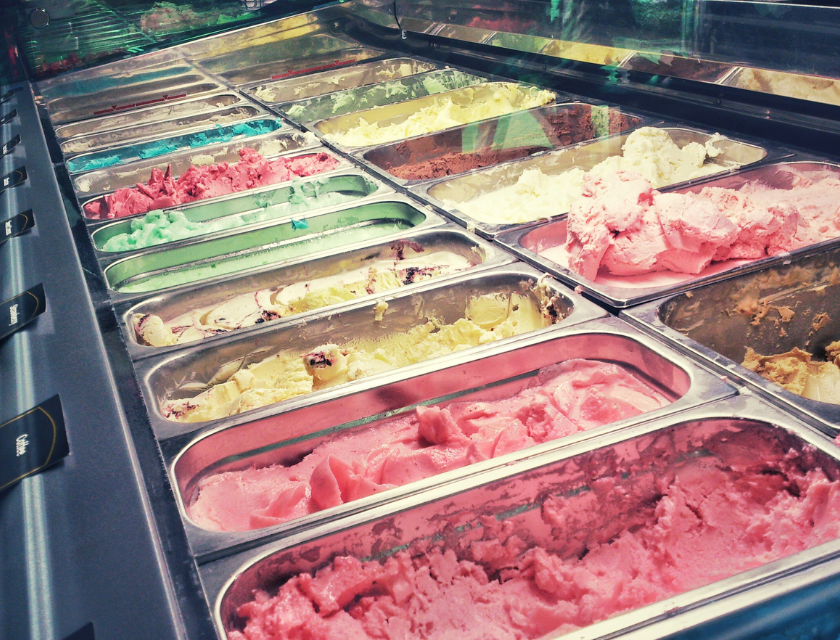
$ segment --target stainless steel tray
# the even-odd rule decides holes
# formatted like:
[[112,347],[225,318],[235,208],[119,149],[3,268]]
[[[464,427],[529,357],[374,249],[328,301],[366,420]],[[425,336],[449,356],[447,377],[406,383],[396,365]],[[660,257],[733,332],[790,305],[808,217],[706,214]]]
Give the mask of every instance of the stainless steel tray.
[[439,64],[417,60],[406,57],[400,57],[365,63],[349,67],[323,71],[316,74],[264,83],[244,88],[243,92],[265,105],[282,104],[307,99],[345,89],[367,85],[409,76],[439,68]]
[[[185,149],[191,149],[196,152],[213,144],[221,144],[225,138],[239,142],[246,142],[256,137],[256,135],[247,136],[239,133],[235,133],[233,129],[248,125],[270,129],[267,133],[257,135],[265,135],[282,131],[291,131],[291,127],[277,118],[262,118],[226,126],[220,125],[189,134],[159,137],[129,145],[111,147],[100,151],[65,157],[65,165],[69,173],[76,174],[108,167],[128,164],[142,160],[161,157]],[[168,150],[173,146],[175,150]]]
[[314,135],[289,128],[259,136],[196,148],[190,148],[145,160],[138,161],[126,166],[118,166],[101,169],[74,176],[72,182],[75,193],[80,202],[87,201],[122,188],[130,188],[139,183],[144,183],[150,178],[152,169],[166,170],[170,166],[174,177],[180,176],[198,161],[202,164],[237,163],[241,159],[238,150],[245,148],[252,148],[268,159],[321,147],[320,143]]
[[[180,449],[173,440],[170,448],[179,452],[167,462],[193,552],[201,562],[302,529],[313,527],[460,478],[573,444],[665,415],[688,409],[735,394],[735,388],[634,330],[612,316],[526,340],[454,366],[257,421],[202,432]],[[671,399],[672,403],[662,408],[450,472],[276,526],[250,531],[224,532],[205,529],[193,523],[185,508],[201,479],[210,474],[299,460],[325,441],[348,432],[367,429],[384,420],[412,411],[419,405],[445,406],[453,402],[493,400],[513,396],[533,381],[539,369],[575,358],[608,361],[621,365]]]
[[[835,93],[840,87],[840,80],[834,78],[765,69],[742,67],[738,67],[720,83],[723,85],[775,95],[808,100],[830,104],[838,104],[837,99],[819,95],[819,90],[831,86]],[[754,71],[760,73],[767,80],[776,85],[768,83],[766,88],[757,87],[750,87],[744,79],[745,73]]]
[[[524,260],[548,271],[571,286],[579,286],[590,296],[616,309],[629,307],[681,291],[686,291],[710,282],[723,280],[780,263],[808,249],[799,249],[792,252],[750,261],[745,260],[713,263],[702,273],[696,276],[671,272],[657,272],[654,277],[660,281],[650,284],[648,276],[628,277],[601,275],[593,282],[571,270],[563,263],[564,249],[560,258],[555,260],[538,253],[554,247],[562,247],[566,240],[566,220],[562,219],[548,224],[524,228],[497,236],[497,241]],[[738,188],[751,181],[758,181],[765,184],[782,188],[790,183],[790,178],[779,174],[778,168],[792,165],[800,167],[804,170],[823,169],[837,172],[840,178],[840,166],[810,162],[767,163],[757,168],[736,173],[727,177],[700,182],[691,187],[674,190],[679,193],[697,192],[708,186],[727,188]]]
[[[328,208],[309,215],[211,239],[190,239],[133,253],[110,261],[100,260],[114,303],[148,297],[163,290],[195,289],[197,283],[208,284],[223,276],[255,272],[305,255],[313,257],[324,252],[330,253],[337,247],[352,247],[375,238],[383,240],[403,236],[410,228],[412,233],[427,227],[443,225],[444,220],[406,197],[384,193],[359,205]],[[193,281],[182,285],[166,283],[165,277],[171,273],[193,268]],[[157,277],[157,283],[131,287],[125,285],[152,278]],[[235,262],[248,258],[250,267],[237,269]],[[363,241],[352,235],[354,230],[366,230]],[[278,258],[271,254],[275,249],[281,256],[286,249],[285,258]]]
[[656,62],[652,59],[650,54],[636,53],[625,59],[619,66],[630,71],[640,71],[648,74],[669,76],[684,79],[712,83],[722,83],[731,73],[735,67],[733,65],[712,61],[667,54],[655,56]]
[[[508,84],[519,85],[525,90],[536,89],[533,85],[529,85],[512,82],[490,82],[464,89],[457,89],[432,96],[428,96],[350,114],[330,118],[309,124],[309,128],[329,141],[331,145],[343,150],[353,152],[366,147],[354,147],[343,144],[333,139],[334,134],[352,129],[363,119],[369,124],[381,127],[403,122],[413,114],[422,109],[434,105],[436,101],[442,98],[450,98],[455,101],[470,102],[483,95],[490,96],[500,84]],[[556,101],[561,99],[561,95],[554,92]]]
[[[372,148],[356,154],[368,166],[399,185],[412,187],[420,183],[468,172],[474,169],[491,166],[559,147],[570,146],[599,137],[592,122],[593,118],[616,119],[615,127],[608,122],[604,135],[620,133],[654,122],[648,118],[625,112],[616,107],[576,102],[522,111],[424,136]],[[442,164],[450,156],[464,157],[491,153],[498,154],[498,158],[465,163],[462,167],[449,169]],[[435,169],[423,178],[409,179],[400,176],[408,168],[423,163],[430,163]]]
[[[478,170],[457,178],[440,180],[415,186],[411,191],[446,211],[455,219],[485,237],[492,238],[504,232],[534,224],[536,220],[506,224],[491,223],[477,220],[460,209],[459,206],[481,196],[515,184],[526,170],[537,169],[548,175],[558,175],[577,167],[586,171],[610,157],[620,155],[622,147],[630,134],[628,133],[580,144],[576,147],[543,153],[532,157],[505,163],[489,169]],[[734,164],[730,167],[721,167],[721,175],[768,158],[768,150],[754,143],[749,143],[738,139],[726,138],[715,145],[723,151],[717,160]],[[682,147],[692,142],[704,143],[711,138],[711,133],[665,123],[656,127],[664,129],[678,146]],[[546,220],[560,219],[569,212],[558,207],[557,213]]]
[[[510,524],[527,549],[537,544],[561,558],[579,556],[590,545],[606,542],[635,514],[652,509],[639,501],[658,498],[652,479],[676,472],[699,455],[718,465],[764,464],[764,457],[798,456],[805,465],[820,466],[835,481],[840,474],[836,448],[790,417],[751,398],[736,397],[572,445],[552,453],[529,458],[504,468],[495,469],[327,523],[314,529],[292,533],[283,540],[200,566],[201,581],[214,612],[220,637],[238,627],[237,607],[253,598],[255,589],[274,589],[294,575],[319,569],[337,556],[348,555],[363,560],[382,559],[401,549],[416,554],[437,546],[462,556],[472,541],[494,538],[496,529],[485,530],[488,516]],[[835,540],[577,630],[574,639],[612,638],[628,634],[647,639],[672,637],[675,629],[689,633],[704,623],[730,613],[748,613],[752,608],[811,586],[828,576],[827,563],[836,571],[840,542]],[[581,499],[580,518],[560,531],[542,522],[541,506],[548,496],[562,496],[571,506]],[[609,516],[587,501],[592,483],[599,478],[617,479],[615,490],[605,489],[603,500],[614,500],[623,520],[603,521]],[[729,620],[732,632],[744,620]]]
[[277,63],[281,65],[285,63],[295,63],[323,55],[339,55],[349,49],[359,48],[359,43],[347,37],[327,33],[318,25],[313,32],[310,28],[301,28],[278,33],[263,38],[246,40],[239,46],[231,49],[208,47],[205,55],[200,57],[192,56],[204,70],[220,75],[234,74],[241,70],[264,64]]
[[[123,114],[116,114],[55,127],[56,137],[60,144],[77,137],[113,132],[120,144],[141,136],[132,133],[140,128],[155,125],[164,129],[160,131],[151,130],[146,136],[178,131],[193,124],[186,119],[211,112],[217,112],[234,107],[249,107],[262,113],[266,112],[234,92],[221,92],[216,94],[177,102],[160,106],[154,106]],[[65,149],[63,144],[61,149],[67,153],[76,153],[76,149]]]
[[[160,357],[150,357],[135,363],[155,433],[160,439],[191,432],[207,426],[257,420],[284,410],[301,407],[340,394],[354,392],[453,364],[472,354],[478,355],[494,347],[494,343],[489,343],[383,373],[369,376],[338,386],[294,397],[282,402],[218,420],[188,423],[169,420],[162,413],[160,404],[168,399],[195,397],[223,366],[233,374],[232,363],[241,368],[284,350],[293,349],[302,355],[326,343],[342,344],[364,335],[405,332],[433,315],[442,322],[453,322],[463,316],[466,303],[471,297],[492,292],[519,292],[523,282],[535,284],[541,277],[540,273],[524,265],[515,264],[473,273],[466,272],[440,283],[429,283],[406,292],[397,292],[386,298],[388,307],[381,321],[375,321],[377,306],[383,300],[364,300],[343,307],[339,312],[316,315],[304,321],[291,321],[277,330],[271,325],[250,331],[244,336],[233,335],[222,337],[210,344],[199,345]],[[552,325],[531,333],[537,335],[606,315],[604,311],[562,287],[548,277],[542,283],[554,309],[561,318]],[[497,341],[497,344],[517,343],[527,334]]]
[[206,75],[196,72],[181,76],[175,76],[136,85],[129,85],[85,96],[70,96],[56,99],[47,104],[47,108],[51,122],[56,125],[132,111],[146,107],[167,104],[213,92],[222,91],[225,87]]
[[[334,68],[349,66],[363,61],[375,59],[386,55],[383,50],[360,46],[331,51],[315,55],[299,57],[293,55],[289,58],[274,58],[274,53],[270,49],[263,57],[268,61],[261,63],[239,67],[230,67],[228,62],[213,62],[214,66],[227,67],[227,69],[215,73],[233,86],[238,86],[252,84],[257,82],[273,80],[316,73]],[[202,65],[208,68],[208,61],[201,61]]]
[[[157,70],[189,65],[183,58],[179,50],[172,48],[143,54],[134,57],[84,69],[80,69],[57,77],[38,81],[36,85],[38,91],[46,100],[66,94],[66,88],[70,85],[81,87],[85,93],[97,90],[98,82],[104,78],[114,79],[117,84],[111,86],[117,86],[124,83],[130,83],[132,78],[139,74]],[[89,89],[87,85],[93,85],[94,89]]]
[[80,98],[112,91],[160,80],[184,76],[195,72],[195,67],[183,60],[175,60],[150,66],[141,65],[118,73],[103,73],[99,76],[68,82],[63,80],[69,76],[62,76],[62,82],[53,85],[51,81],[39,82],[36,86],[36,90],[42,95],[44,105],[49,109],[55,101],[78,97]]
[[[241,277],[233,277],[209,286],[173,294],[161,294],[131,306],[121,316],[121,324],[129,354],[134,359],[159,355],[184,348],[208,343],[218,337],[232,333],[241,334],[253,328],[247,327],[206,337],[201,340],[168,347],[155,347],[139,342],[131,321],[133,314],[154,314],[167,321],[198,308],[221,305],[237,295],[248,294],[263,289],[277,289],[297,283],[335,275],[364,266],[374,261],[393,259],[396,252],[411,249],[415,251],[449,251],[472,261],[471,272],[514,262],[514,257],[452,224],[408,235],[400,239],[366,245],[350,251],[339,248],[329,255],[313,260],[306,258],[284,263],[279,267]],[[330,312],[348,303],[340,302],[313,310],[259,323],[258,327],[269,322],[276,328],[291,320],[302,320],[310,316]],[[392,295],[398,291],[406,291],[432,280],[439,281],[452,276],[447,275],[426,279],[417,284],[405,284],[398,288],[366,296],[380,298]]]
[[[301,219],[320,208],[333,208],[349,206],[330,204],[317,205],[318,202],[328,202],[329,195],[336,192],[358,199],[394,192],[392,188],[354,169],[345,169],[340,171],[303,178],[287,183],[255,189],[205,201],[198,201],[163,211],[170,212],[182,212],[188,221],[196,223],[211,222],[226,218],[240,220],[240,226],[190,237],[192,241],[205,240],[241,230],[250,225],[265,226],[292,218]],[[171,243],[164,243],[122,251],[106,250],[105,245],[114,237],[132,232],[138,216],[113,220],[89,221],[88,225],[97,258],[105,262],[145,249],[162,248]],[[286,206],[299,198],[308,202],[313,206],[306,210]]]
[[276,108],[291,120],[303,124],[407,101],[483,83],[487,81],[485,77],[455,69],[447,68],[410,76],[373,85],[348,89],[296,102],[277,105]]
[[[814,352],[821,361],[824,347],[840,337],[840,323],[835,296],[840,295],[837,276],[840,265],[840,249],[835,242],[832,247],[817,246],[768,269],[746,274],[622,312],[622,316],[635,325],[657,336],[741,384],[746,384],[761,396],[795,414],[831,436],[840,435],[840,405],[810,400],[799,396],[741,366],[747,346],[764,356],[782,353],[796,347]],[[791,319],[785,322],[780,314],[788,309],[794,310]],[[821,323],[821,314],[828,314]]]

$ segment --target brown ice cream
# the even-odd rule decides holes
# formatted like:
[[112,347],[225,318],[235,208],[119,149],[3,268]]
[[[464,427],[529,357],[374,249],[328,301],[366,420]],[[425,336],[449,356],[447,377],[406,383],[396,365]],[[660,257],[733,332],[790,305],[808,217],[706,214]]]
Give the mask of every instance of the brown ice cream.
[[543,147],[534,146],[530,147],[521,147],[496,151],[489,149],[473,153],[449,153],[413,164],[392,167],[388,170],[398,178],[409,180],[425,180],[463,173],[475,169],[497,164],[530,155],[546,149]]
[[825,347],[826,362],[812,362],[812,353],[796,348],[784,353],[767,356],[762,356],[749,347],[741,365],[791,392],[809,399],[836,404],[840,403],[840,341],[835,341]]
[[528,156],[541,151],[575,144],[603,136],[628,130],[637,124],[638,119],[618,110],[584,104],[575,104],[547,114],[525,113],[501,119],[495,124],[495,130],[488,128],[479,132],[490,143],[476,146],[473,151],[462,151],[466,146],[466,130],[455,130],[399,143],[369,152],[365,158],[398,178],[415,181],[426,180],[458,174]]

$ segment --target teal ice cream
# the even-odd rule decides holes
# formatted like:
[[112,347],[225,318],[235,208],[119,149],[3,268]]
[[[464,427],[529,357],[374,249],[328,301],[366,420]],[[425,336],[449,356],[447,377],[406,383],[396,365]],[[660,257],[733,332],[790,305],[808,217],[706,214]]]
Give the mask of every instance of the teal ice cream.
[[283,110],[288,116],[299,121],[313,121],[360,111],[374,107],[392,104],[481,83],[483,78],[451,69],[446,69],[377,84],[340,91],[295,103]]
[[168,154],[186,148],[197,148],[212,144],[225,143],[237,138],[247,138],[274,132],[283,126],[282,122],[272,119],[263,119],[224,126],[217,125],[212,129],[186,135],[172,137],[83,155],[67,160],[67,170],[72,173],[95,170],[143,159],[148,159]]
[[[110,252],[124,252],[185,239],[295,215],[316,209],[336,205],[354,200],[367,194],[358,191],[354,192],[321,190],[328,181],[314,181],[291,186],[276,192],[267,192],[262,199],[258,196],[249,198],[263,208],[245,213],[201,220],[203,216],[200,208],[184,211],[151,211],[143,217],[130,221],[130,231],[113,236],[103,245],[102,250]],[[292,220],[291,223],[295,230],[308,228],[304,221]],[[274,204],[285,197],[285,202]],[[371,189],[375,190],[375,186],[371,184]],[[285,192],[278,196],[278,192]]]

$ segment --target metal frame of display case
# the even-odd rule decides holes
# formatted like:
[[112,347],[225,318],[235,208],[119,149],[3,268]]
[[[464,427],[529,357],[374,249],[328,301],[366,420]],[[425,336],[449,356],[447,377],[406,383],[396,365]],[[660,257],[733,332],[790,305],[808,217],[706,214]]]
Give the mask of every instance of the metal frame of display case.
[[[5,171],[24,159],[29,173],[28,185],[0,196],[0,206],[10,210],[30,205],[36,211],[37,229],[0,246],[0,300],[42,280],[47,291],[48,311],[28,328],[0,342],[0,422],[59,392],[62,399],[72,454],[66,460],[0,494],[0,546],[4,549],[0,578],[0,636],[24,640],[46,637],[63,640],[92,623],[92,638],[218,638],[202,578],[211,575],[214,590],[225,577],[206,565],[230,551],[197,560],[191,549],[167,465],[177,458],[184,439],[173,438],[161,451],[110,295],[58,148],[39,94],[65,81],[94,79],[104,71],[100,66],[36,85],[21,84],[15,98],[21,119],[11,127],[0,128],[3,134],[19,131],[26,138],[16,152],[0,160]],[[836,150],[840,135],[840,107],[748,92],[726,85],[732,71],[723,68],[712,83],[668,77],[634,65],[632,50],[604,66],[552,54],[558,46],[552,34],[526,35],[422,18],[407,1],[355,0],[276,23],[224,32],[168,50],[114,63],[108,68],[125,70],[149,60],[187,60],[233,90],[233,85],[203,66],[219,47],[244,47],[256,29],[277,37],[306,29],[342,34],[371,49],[374,61],[389,54],[414,56],[487,75],[509,77],[621,106],[647,117],[719,126],[810,150]],[[808,607],[818,597],[822,610],[840,606],[836,561],[811,568],[799,591],[775,591],[765,584],[755,605],[742,597],[718,619],[681,612],[678,628],[660,619],[655,630],[659,637],[706,637],[723,632],[756,639],[769,627],[812,622]],[[423,201],[421,196],[392,181],[390,188],[404,201]],[[568,290],[593,317],[604,313]],[[839,621],[830,617],[810,626],[829,629]],[[265,410],[258,414],[269,422],[284,413]],[[349,166],[367,170],[358,159],[346,155]],[[703,24],[714,23],[711,11],[698,16]],[[239,418],[224,423],[235,427],[248,420]],[[232,555],[217,566],[238,563]],[[701,363],[690,366],[710,376]],[[434,367],[416,369],[432,376]],[[500,472],[490,463],[481,470]],[[248,335],[269,335],[269,328]],[[697,53],[713,55],[693,44]]]

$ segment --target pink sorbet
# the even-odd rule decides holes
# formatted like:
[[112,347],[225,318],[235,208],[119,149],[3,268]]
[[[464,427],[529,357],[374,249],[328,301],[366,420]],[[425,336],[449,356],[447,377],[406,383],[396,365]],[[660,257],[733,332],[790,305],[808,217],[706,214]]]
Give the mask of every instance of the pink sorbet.
[[840,181],[836,174],[824,172],[810,177],[790,170],[794,182],[790,189],[771,188],[760,183],[748,183],[738,190],[707,186],[698,193],[660,193],[643,177],[629,171],[600,176],[586,174],[582,197],[572,205],[568,216],[566,246],[571,270],[593,281],[601,268],[617,276],[632,276],[659,271],[698,274],[712,262],[740,259],[757,259],[789,251],[840,235]]
[[568,498],[548,497],[542,505],[542,518],[559,544],[590,527],[616,534],[588,540],[582,552],[558,553],[526,544],[509,518],[501,525],[492,517],[483,518],[483,539],[458,543],[444,540],[428,551],[412,554],[404,550],[380,563],[340,555],[314,573],[295,574],[273,595],[257,589],[253,601],[241,605],[236,612],[245,621],[243,630],[229,632],[230,640],[448,639],[515,640],[562,634],[737,574],[837,538],[840,533],[840,483],[829,480],[820,468],[803,471],[793,460],[794,452],[786,458],[748,469],[694,457],[674,472],[654,476],[654,498],[640,503],[621,486],[607,478],[591,482],[593,490]]
[[667,406],[670,400],[620,366],[608,363],[575,359],[542,369],[531,386],[509,398],[488,402],[473,401],[452,403],[445,407],[419,407],[409,416],[378,423],[367,429],[353,431],[322,443],[298,463],[290,466],[275,465],[209,475],[199,482],[198,494],[187,509],[191,518],[200,527],[215,530],[247,530],[270,526],[474,463]]
[[177,179],[172,178],[170,165],[164,173],[155,167],[147,184],[138,183],[134,188],[120,189],[85,205],[85,215],[91,219],[109,219],[129,216],[187,203],[287,181],[297,177],[310,176],[335,169],[339,164],[338,160],[324,152],[294,157],[280,157],[269,161],[251,148],[242,148],[238,152],[242,160],[233,164],[223,163],[191,167]]

